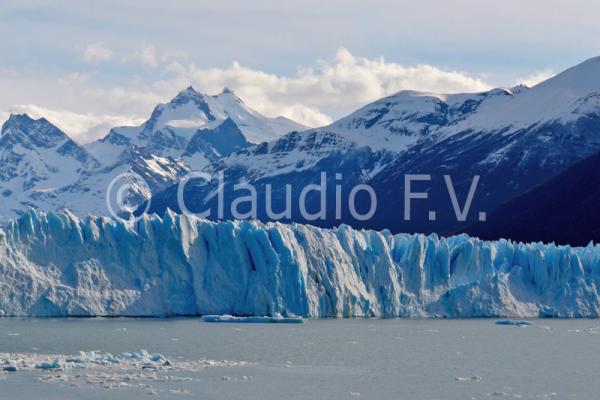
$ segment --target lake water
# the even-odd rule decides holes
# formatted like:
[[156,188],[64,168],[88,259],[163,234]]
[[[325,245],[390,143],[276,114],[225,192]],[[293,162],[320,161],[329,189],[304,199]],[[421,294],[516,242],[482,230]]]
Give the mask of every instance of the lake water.
[[262,399],[405,399],[409,400],[517,398],[526,399],[600,399],[600,320],[537,320],[527,327],[501,326],[488,319],[460,320],[311,320],[304,324],[263,324],[209,323],[193,319],[0,319],[0,353],[17,353],[13,358],[36,357],[30,354],[72,354],[93,350],[114,353],[147,351],[164,355],[173,364],[202,361],[199,368],[159,371],[147,370],[129,371],[124,367],[112,365],[62,371],[21,371],[0,373],[0,399],[136,399],[143,398]]

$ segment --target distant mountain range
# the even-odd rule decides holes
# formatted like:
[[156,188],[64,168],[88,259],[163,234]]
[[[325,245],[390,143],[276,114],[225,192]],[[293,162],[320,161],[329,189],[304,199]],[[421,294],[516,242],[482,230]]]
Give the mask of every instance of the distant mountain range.
[[[327,127],[289,134],[277,140],[233,153],[204,169],[213,174],[223,170],[225,177],[225,218],[232,218],[227,212],[235,195],[233,185],[240,182],[250,182],[258,189],[258,198],[264,198],[269,184],[277,211],[285,207],[285,184],[319,183],[321,172],[327,172],[328,199],[333,198],[335,184],[342,185],[342,198],[347,198],[352,187],[358,183],[369,183],[377,194],[378,202],[376,214],[366,221],[359,221],[343,209],[341,221],[359,227],[382,229],[387,228],[395,232],[435,232],[443,234],[464,231],[469,227],[494,223],[496,217],[492,211],[501,204],[528,191],[558,174],[576,162],[600,151],[600,58],[594,58],[580,64],[532,88],[522,86],[495,89],[482,93],[445,95],[405,91],[372,103]],[[216,185],[196,181],[185,187],[186,208],[197,211],[217,208]],[[412,200],[410,221],[404,219],[404,196],[405,174],[429,174],[432,181],[414,183],[413,191],[427,191],[428,200]],[[475,174],[481,176],[466,221],[458,221],[444,174],[449,176],[460,207],[464,205]],[[151,210],[160,214],[169,208],[178,210],[174,186],[152,198]],[[324,226],[339,225],[330,203],[326,219],[310,221],[303,219],[295,201],[290,220]],[[369,198],[357,197],[357,209],[367,210]],[[309,208],[316,210],[320,203],[316,194],[309,199]],[[266,210],[258,208],[258,219],[269,220]],[[341,174],[341,179],[334,178],[336,173]]]
[[[84,146],[77,143],[45,119],[34,120],[26,115],[11,115],[2,128],[0,135],[0,195],[3,201],[0,214],[2,218],[14,217],[28,208],[51,210],[68,209],[78,214],[94,213],[100,215],[107,214],[106,191],[111,181],[117,176],[122,175],[131,182],[127,200],[132,210],[155,193],[174,184],[192,169],[202,168],[221,157],[264,140],[276,138],[287,132],[307,128],[286,118],[267,118],[245,105],[232,91],[227,89],[215,96],[202,95],[189,86],[167,104],[159,104],[146,122],[137,127],[114,127],[104,138]],[[135,175],[141,176],[148,185],[140,185]]]
[[[0,138],[0,194],[3,200],[0,215],[9,217],[19,214],[29,207],[53,210],[68,208],[79,214],[89,213],[106,214],[105,195],[108,185],[116,175],[138,174],[148,183],[145,188],[132,179],[128,210],[145,209],[148,198],[151,212],[164,213],[167,208],[178,212],[177,185],[188,172],[194,170],[224,177],[224,218],[231,218],[231,202],[238,197],[234,184],[253,183],[261,200],[271,196],[273,212],[286,209],[287,184],[293,187],[291,213],[283,219],[332,227],[343,222],[359,227],[445,234],[465,231],[487,235],[505,234],[517,238],[517,234],[500,226],[507,220],[507,206],[498,207],[525,194],[567,170],[579,161],[600,152],[600,58],[592,58],[532,88],[521,86],[494,89],[487,92],[449,95],[404,91],[369,104],[326,127],[309,129],[284,118],[266,118],[248,107],[228,89],[213,97],[201,94],[189,87],[168,103],[157,106],[148,121],[138,127],[114,127],[105,138],[85,146],[79,145],[45,120],[14,115],[4,124]],[[346,200],[355,184],[366,183],[374,188],[378,202],[375,214],[365,222],[355,218],[346,207],[341,210],[341,220],[336,218],[333,201],[327,201],[325,219],[307,220],[301,216],[298,199],[300,189],[308,184],[318,184],[324,172],[327,180],[326,198],[333,199],[339,194]],[[194,211],[218,208],[217,181],[191,180],[183,193],[187,208]],[[412,199],[410,221],[404,218],[405,174],[428,174],[431,181],[413,182],[413,191],[426,192],[429,199]],[[457,221],[455,204],[451,201],[449,190],[453,191],[461,208],[477,174],[479,179],[466,221]],[[320,195],[314,192],[307,196],[307,210],[314,211],[320,208]],[[369,198],[362,193],[356,199],[356,208],[363,211],[369,208]],[[262,220],[272,219],[260,200],[256,217]],[[565,243],[573,242],[568,235],[560,238]],[[559,236],[533,236],[550,240]]]

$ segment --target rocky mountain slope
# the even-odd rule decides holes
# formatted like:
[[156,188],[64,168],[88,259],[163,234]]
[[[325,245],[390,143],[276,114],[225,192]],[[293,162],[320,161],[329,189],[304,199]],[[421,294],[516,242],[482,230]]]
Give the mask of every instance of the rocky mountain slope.
[[591,242],[600,243],[600,214],[598,210],[600,199],[600,154],[596,154],[586,159],[578,162],[563,172],[544,183],[498,207],[490,216],[488,224],[479,224],[469,228],[468,232],[484,239],[494,239],[502,237],[508,237],[518,241],[529,242],[539,241],[584,246]]

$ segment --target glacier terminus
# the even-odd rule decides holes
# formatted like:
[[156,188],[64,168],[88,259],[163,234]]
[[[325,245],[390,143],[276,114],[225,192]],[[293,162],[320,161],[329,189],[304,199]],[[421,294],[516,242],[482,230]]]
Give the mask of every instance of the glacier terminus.
[[255,221],[216,222],[168,212],[162,217],[147,215],[135,223],[116,221],[106,217],[78,217],[68,212],[61,213],[30,211],[0,229],[0,309],[3,316],[162,316],[225,314],[241,316],[341,317],[599,317],[600,303],[597,288],[600,282],[600,246],[574,247],[537,243],[523,244],[505,240],[484,241],[464,235],[445,238],[432,234],[392,234],[388,231],[356,230],[344,225],[329,230],[301,224],[262,223]]

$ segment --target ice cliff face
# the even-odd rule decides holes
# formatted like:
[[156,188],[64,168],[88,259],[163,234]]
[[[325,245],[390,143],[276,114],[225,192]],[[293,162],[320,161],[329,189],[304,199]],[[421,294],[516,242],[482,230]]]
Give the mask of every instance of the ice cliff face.
[[596,287],[600,282],[600,246],[573,248],[539,244],[517,244],[507,241],[487,242],[463,236],[449,238],[370,231],[357,231],[345,226],[328,230],[303,225],[265,224],[250,221],[217,223],[168,213],[163,218],[148,217],[132,225],[96,217],[80,219],[68,213],[40,213],[31,212],[7,224],[0,232],[0,307],[3,315],[34,316],[140,315],[151,316],[211,314],[270,315],[276,314],[321,317],[340,316],[435,317],[520,316],[598,317],[600,304]]

